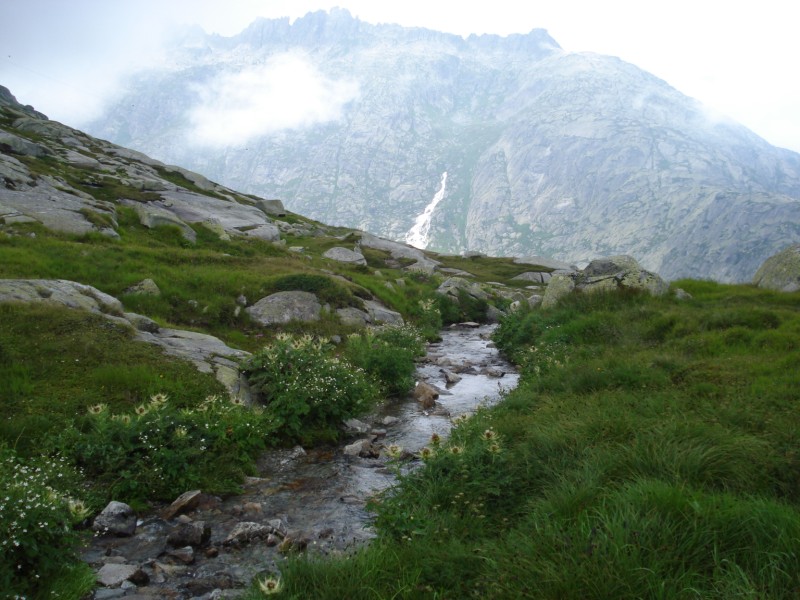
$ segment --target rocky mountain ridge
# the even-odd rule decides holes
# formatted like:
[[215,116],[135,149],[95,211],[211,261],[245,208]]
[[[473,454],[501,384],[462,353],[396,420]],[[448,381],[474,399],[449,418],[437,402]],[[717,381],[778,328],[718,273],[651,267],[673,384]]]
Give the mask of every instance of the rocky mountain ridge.
[[[237,189],[284,200],[288,208],[327,222],[354,227],[403,241],[438,191],[443,196],[430,216],[427,241],[429,249],[454,253],[475,250],[503,256],[535,254],[583,264],[599,255],[629,254],[669,279],[685,276],[708,277],[723,281],[748,281],[764,259],[800,237],[800,155],[774,147],[740,125],[719,116],[639,68],[612,57],[566,52],[542,29],[525,35],[461,37],[427,30],[364,23],[342,10],[312,13],[296,21],[260,19],[230,39],[194,31],[171,51],[172,67],[139,73],[131,90],[88,131],[198,171]],[[257,70],[288,57],[299,60],[334,92],[344,90],[337,114],[271,131],[241,142],[210,148],[191,143],[192,116],[215,85],[224,85],[225,76],[272,73]]]

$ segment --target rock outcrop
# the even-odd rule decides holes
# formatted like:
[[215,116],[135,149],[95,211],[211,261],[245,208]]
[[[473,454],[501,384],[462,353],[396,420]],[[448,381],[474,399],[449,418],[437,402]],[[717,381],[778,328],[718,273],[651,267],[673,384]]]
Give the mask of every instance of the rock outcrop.
[[307,322],[320,320],[322,306],[316,296],[310,292],[300,291],[285,291],[275,293],[261,299],[251,306],[245,309],[252,319],[262,325],[284,324],[294,320]]
[[333,247],[326,251],[323,255],[326,258],[347,264],[362,265],[366,265],[367,262],[364,256],[359,252],[341,247]]
[[759,287],[785,292],[794,292],[800,290],[800,244],[794,244],[775,255],[767,259],[757,271],[753,279],[753,284]]
[[594,259],[582,271],[556,272],[549,281],[541,304],[542,308],[548,308],[556,305],[560,299],[573,292],[592,293],[622,289],[632,289],[645,291],[655,296],[666,294],[669,288],[668,284],[657,274],[643,269],[634,258],[624,255]]
[[119,300],[93,287],[68,280],[22,280],[6,279],[0,281],[0,302],[43,303],[87,311],[99,315],[120,325],[134,330],[134,339],[161,347],[167,355],[190,361],[200,372],[213,374],[225,387],[231,396],[249,405],[251,399],[250,390],[246,380],[239,370],[238,361],[248,356],[248,352],[232,348],[214,336],[191,331],[163,328],[149,318],[133,313],[125,312]]

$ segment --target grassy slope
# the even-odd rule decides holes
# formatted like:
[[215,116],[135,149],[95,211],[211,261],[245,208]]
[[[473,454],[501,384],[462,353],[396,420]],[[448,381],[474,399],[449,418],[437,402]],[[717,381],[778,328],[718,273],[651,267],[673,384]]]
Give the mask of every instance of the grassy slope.
[[[377,505],[378,541],[349,559],[292,561],[284,572],[285,598],[796,598],[800,593],[800,334],[800,295],[772,293],[745,287],[682,280],[679,285],[694,295],[691,301],[617,296],[575,297],[553,310],[514,316],[497,335],[498,344],[523,365],[523,383],[495,409],[477,415],[456,430],[452,443],[464,451],[456,456],[445,448]],[[483,437],[489,428],[500,452],[491,454]]]

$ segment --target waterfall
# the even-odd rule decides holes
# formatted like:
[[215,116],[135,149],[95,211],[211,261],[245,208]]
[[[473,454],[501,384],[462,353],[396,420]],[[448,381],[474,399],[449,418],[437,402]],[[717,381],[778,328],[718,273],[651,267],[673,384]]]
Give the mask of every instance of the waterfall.
[[425,249],[429,242],[429,234],[433,212],[438,203],[443,199],[446,190],[447,172],[443,172],[441,179],[441,185],[431,201],[420,215],[416,217],[414,224],[405,236],[405,241],[410,245],[420,249]]

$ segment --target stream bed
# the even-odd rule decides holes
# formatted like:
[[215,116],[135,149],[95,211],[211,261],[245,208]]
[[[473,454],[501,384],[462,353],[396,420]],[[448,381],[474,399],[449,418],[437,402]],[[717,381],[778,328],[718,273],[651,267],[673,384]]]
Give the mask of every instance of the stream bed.
[[[505,391],[517,386],[518,376],[511,365],[501,358],[489,339],[493,326],[460,326],[443,330],[441,342],[429,344],[426,357],[418,364],[417,379],[437,387],[440,394],[434,407],[425,409],[413,399],[389,402],[354,425],[349,444],[365,439],[378,457],[365,457],[341,447],[277,450],[266,453],[259,462],[259,477],[249,478],[241,494],[224,500],[200,493],[185,513],[168,519],[155,515],[140,520],[134,537],[97,536],[82,557],[96,569],[113,570],[114,565],[137,566],[137,575],[96,590],[95,600],[134,597],[138,600],[153,598],[190,599],[235,598],[247,588],[255,575],[277,573],[284,554],[289,548],[326,554],[348,552],[374,537],[366,504],[370,497],[394,484],[394,474],[387,468],[385,452],[380,449],[396,444],[412,455],[428,444],[434,432],[446,438],[453,418],[497,402]],[[186,533],[185,541],[175,532],[180,529]]]

